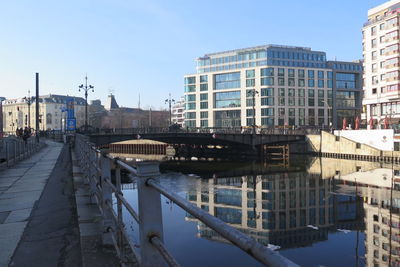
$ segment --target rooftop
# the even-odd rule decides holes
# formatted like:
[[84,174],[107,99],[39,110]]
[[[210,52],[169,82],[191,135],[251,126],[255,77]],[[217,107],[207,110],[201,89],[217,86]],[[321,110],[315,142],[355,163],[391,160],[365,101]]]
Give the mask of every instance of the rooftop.
[[230,54],[237,54],[249,52],[260,51],[264,51],[270,49],[276,48],[277,49],[282,49],[293,50],[309,52],[318,52],[323,53],[325,52],[316,51],[312,51],[311,48],[307,47],[293,46],[279,45],[270,44],[266,45],[256,46],[253,47],[238,49],[212,53],[205,54],[204,56],[199,58],[200,59],[207,59],[207,58],[219,55]]

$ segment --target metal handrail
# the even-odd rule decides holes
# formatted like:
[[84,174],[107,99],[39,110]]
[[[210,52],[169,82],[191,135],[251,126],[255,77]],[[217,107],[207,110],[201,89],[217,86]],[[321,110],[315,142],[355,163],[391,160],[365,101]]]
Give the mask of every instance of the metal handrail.
[[[169,191],[152,178],[159,175],[158,162],[137,162],[136,168],[124,162],[118,158],[114,158],[105,151],[98,150],[81,135],[76,136],[76,152],[85,177],[88,177],[91,190],[96,190],[91,194],[100,195],[94,200],[102,211],[103,221],[103,243],[109,240],[107,244],[114,245],[121,260],[121,264],[124,264],[124,244],[128,243],[130,247],[143,266],[159,266],[165,262],[171,266],[180,266],[167,250],[163,242],[161,206],[160,194],[165,196],[219,234],[263,264],[274,266],[297,266],[295,263],[275,252],[217,218],[197,207],[177,194]],[[138,190],[139,214],[137,214],[130,204],[124,197],[122,191],[120,169],[125,169],[137,177]],[[139,222],[139,228],[141,255],[137,255],[125,230],[122,218],[122,209],[123,205],[135,221]],[[110,161],[114,163],[116,168],[116,186],[111,181]],[[117,202],[117,213],[111,203],[112,192]],[[99,171],[90,161],[100,164]]]
[[[201,127],[173,128],[163,127],[141,128],[124,128],[109,130],[111,129],[99,129],[96,131],[89,133],[92,134],[112,135],[119,134],[130,134],[134,135],[151,134],[169,133],[173,133],[180,134],[178,133],[205,134],[252,134],[254,128],[245,126],[243,127],[234,127],[230,128],[222,127]],[[267,127],[263,126],[261,127],[257,126],[255,130],[255,134],[266,135],[293,135],[316,134],[320,133],[321,130],[329,130],[329,127],[305,127],[285,126]]]
[[234,228],[228,225],[221,220],[213,216],[184,199],[177,194],[172,192],[168,192],[167,189],[160,185],[159,183],[152,179],[148,179],[147,184],[153,187],[187,212],[201,221],[206,225],[218,233],[223,237],[262,263],[271,266],[286,266],[290,265],[294,267],[294,263],[275,252]]
[[3,152],[5,155],[4,162],[0,163],[0,167],[4,166],[9,167],[16,164],[18,160],[19,161],[27,157],[38,150],[42,146],[36,142],[34,138],[29,138],[24,141],[23,139],[15,137],[16,138],[9,137],[5,138],[0,138],[0,152]]

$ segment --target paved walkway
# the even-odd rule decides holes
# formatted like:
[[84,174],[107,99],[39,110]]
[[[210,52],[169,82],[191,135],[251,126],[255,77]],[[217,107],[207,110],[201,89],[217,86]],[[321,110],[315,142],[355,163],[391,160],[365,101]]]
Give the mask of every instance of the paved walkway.
[[[63,256],[63,252],[62,247],[65,246],[65,242],[54,242],[54,240],[61,239],[65,239],[66,231],[57,221],[54,221],[55,216],[62,216],[54,205],[60,203],[57,199],[57,195],[65,195],[61,193],[65,189],[63,184],[54,187],[53,182],[48,182],[51,176],[53,181],[54,176],[59,177],[62,172],[60,166],[56,168],[56,163],[61,165],[62,159],[61,154],[67,153],[70,157],[68,149],[63,149],[63,144],[47,141],[47,145],[38,152],[27,159],[18,163],[14,166],[8,169],[0,170],[0,266],[57,266]],[[44,193],[47,191],[54,191],[53,196]],[[43,252],[39,253],[38,248],[43,249],[43,246],[47,246]],[[67,222],[68,224],[71,217],[70,210]],[[71,171],[66,171],[66,175],[71,175]],[[52,241],[46,245],[42,241],[47,241]],[[49,212],[53,214],[53,217],[49,216]],[[63,205],[57,209],[65,208]],[[52,255],[47,252],[53,251]],[[68,168],[71,170],[71,164]],[[68,195],[64,196],[68,199]],[[61,245],[61,249],[57,248]]]

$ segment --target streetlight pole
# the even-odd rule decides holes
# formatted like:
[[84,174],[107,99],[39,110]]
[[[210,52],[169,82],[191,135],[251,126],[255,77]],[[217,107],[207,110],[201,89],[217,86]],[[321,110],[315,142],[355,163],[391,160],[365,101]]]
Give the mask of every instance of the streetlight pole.
[[252,131],[252,146],[253,150],[255,150],[256,132],[256,123],[255,100],[255,95],[260,93],[254,89],[252,89],[246,93],[247,96],[251,96],[252,98],[253,118]]
[[172,114],[171,110],[172,106],[172,103],[175,103],[175,100],[171,98],[171,94],[169,92],[169,98],[165,100],[166,101],[164,102],[169,104],[169,125],[172,125]]
[[251,96],[252,98],[252,105],[253,115],[252,113],[253,117],[253,122],[252,126],[253,134],[254,136],[256,132],[256,119],[255,102],[255,95],[257,95],[260,93],[254,89],[252,90],[251,90],[247,92],[247,96]]
[[88,92],[89,90],[93,90],[91,91],[94,92],[94,86],[90,85],[88,85],[87,81],[88,79],[86,74],[85,79],[85,85],[81,84],[79,87],[79,92],[82,89],[85,93],[85,123],[84,128],[86,133],[87,129],[88,123],[88,101],[87,103]]
[[27,124],[29,129],[31,128],[30,121],[30,108],[32,99],[31,98],[30,94],[30,90],[28,90],[28,97],[24,97],[23,99],[27,102],[28,106],[28,117],[27,121],[28,120]]

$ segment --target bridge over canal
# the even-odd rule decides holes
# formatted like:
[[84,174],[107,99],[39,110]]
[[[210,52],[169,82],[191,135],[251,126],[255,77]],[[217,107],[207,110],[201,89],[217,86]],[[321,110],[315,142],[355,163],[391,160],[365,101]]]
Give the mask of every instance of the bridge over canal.
[[[118,129],[114,131],[101,131],[97,133],[92,133],[88,135],[91,142],[98,147],[103,147],[116,142],[137,139],[146,139],[164,142],[173,146],[177,152],[181,151],[181,156],[185,157],[194,156],[202,156],[213,155],[218,152],[218,154],[231,154],[247,156],[252,155],[260,155],[267,145],[284,145],[296,143],[304,143],[306,134],[314,132],[317,130],[303,129],[294,130],[290,129],[267,129],[252,131],[252,129],[230,128],[194,128],[176,131],[166,128],[145,128],[143,129]],[[218,145],[218,151],[214,149]]]

